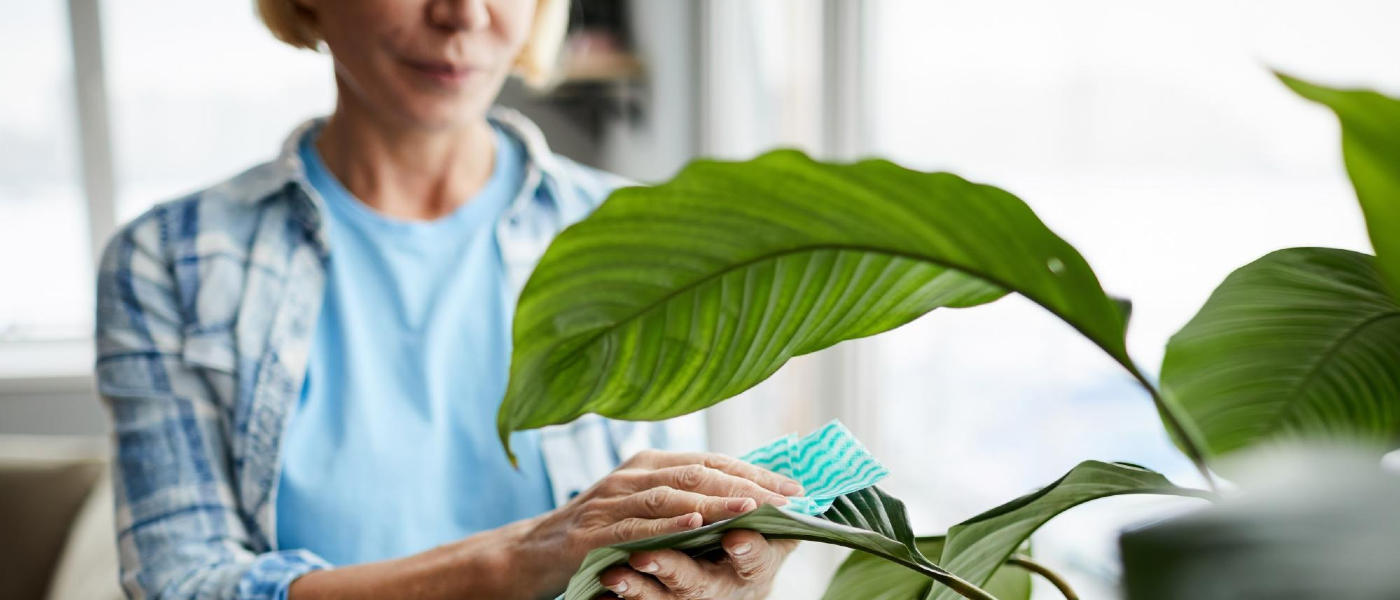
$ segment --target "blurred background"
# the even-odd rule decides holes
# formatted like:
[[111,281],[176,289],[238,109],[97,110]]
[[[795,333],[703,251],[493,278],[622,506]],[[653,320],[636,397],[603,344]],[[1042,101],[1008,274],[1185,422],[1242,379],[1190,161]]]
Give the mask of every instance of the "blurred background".
[[[1370,87],[1400,96],[1400,2],[1389,0],[1180,0],[1169,3],[1114,0],[576,0],[565,78],[544,95],[512,83],[500,100],[531,115],[562,154],[643,181],[661,181],[697,155],[742,159],[774,147],[796,147],[833,160],[879,155],[921,170],[945,170],[1011,190],[1087,257],[1109,292],[1135,301],[1128,347],[1147,371],[1155,374],[1166,342],[1232,269],[1288,245],[1370,249],[1341,161],[1337,126],[1331,114],[1292,95],[1270,74],[1273,68],[1334,85]],[[57,0],[7,3],[0,26],[0,362],[0,444],[101,439],[108,425],[91,383],[94,252],[117,226],[154,204],[208,186],[273,156],[293,126],[330,110],[334,95],[329,57],[278,44],[256,20],[250,0]],[[804,432],[839,417],[890,466],[889,490],[909,503],[918,533],[932,533],[1049,482],[1083,459],[1126,460],[1162,471],[1180,484],[1198,483],[1188,462],[1170,446],[1147,396],[1100,351],[1026,300],[1011,298],[971,311],[937,311],[902,329],[795,360],[765,384],[709,412],[713,449],[737,454],[788,431]],[[1114,597],[1117,574],[1113,553],[1118,530],[1192,507],[1185,501],[1119,499],[1068,512],[1034,536],[1034,554],[1069,577],[1085,598]],[[818,598],[843,552],[805,546],[786,569],[774,598]]]

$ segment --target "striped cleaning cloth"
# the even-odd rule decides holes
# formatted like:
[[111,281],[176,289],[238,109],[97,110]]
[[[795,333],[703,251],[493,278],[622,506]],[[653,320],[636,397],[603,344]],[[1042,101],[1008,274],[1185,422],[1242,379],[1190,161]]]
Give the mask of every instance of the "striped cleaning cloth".
[[816,516],[826,511],[837,497],[873,486],[889,475],[888,471],[854,436],[839,420],[833,420],[820,429],[801,437],[789,434],[742,456],[742,460],[795,479],[804,486],[804,496],[790,497],[785,510]]

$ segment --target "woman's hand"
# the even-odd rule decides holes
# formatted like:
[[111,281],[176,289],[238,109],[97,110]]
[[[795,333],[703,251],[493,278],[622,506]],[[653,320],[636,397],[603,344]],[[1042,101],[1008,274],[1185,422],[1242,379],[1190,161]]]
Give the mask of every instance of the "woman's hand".
[[633,553],[629,560],[630,567],[615,567],[602,574],[600,582],[615,594],[604,597],[632,600],[682,600],[759,599],[767,596],[773,579],[781,563],[796,545],[796,540],[767,540],[755,531],[732,530],[721,539],[725,555],[717,560],[694,558],[676,550],[665,550]]
[[[628,541],[697,528],[704,524],[732,518],[755,509],[761,504],[784,505],[788,496],[802,493],[798,482],[733,458],[714,454],[643,451],[565,505],[531,521],[531,526],[518,537],[515,560],[520,573],[533,573],[525,579],[543,591],[562,589],[589,550]],[[757,533],[736,531],[733,550],[738,551],[746,540],[751,551],[730,555],[731,564],[684,562],[667,553],[645,553],[654,559],[659,579],[662,569],[688,584],[698,580],[702,569],[707,569],[703,585],[717,590],[732,583],[751,581],[759,587],[766,586],[771,570],[791,546],[785,543],[767,543]],[[627,598],[649,598],[653,596],[623,595]],[[654,596],[669,599],[676,595]]]
[[[538,517],[516,522],[408,557],[313,572],[294,580],[288,596],[295,600],[374,598],[445,598],[478,597],[526,599],[552,597],[563,590],[589,550],[622,542],[696,528],[705,523],[727,519],[755,509],[761,504],[785,505],[787,496],[801,494],[801,487],[794,481],[736,459],[718,455],[642,452],[562,507]],[[766,540],[756,532],[730,530],[722,540],[727,555],[718,561],[696,560],[672,551],[640,553],[631,556],[632,570],[625,567],[604,573],[602,584],[619,590],[623,598],[656,599],[687,598],[758,598],[766,594],[774,571],[796,542]]]

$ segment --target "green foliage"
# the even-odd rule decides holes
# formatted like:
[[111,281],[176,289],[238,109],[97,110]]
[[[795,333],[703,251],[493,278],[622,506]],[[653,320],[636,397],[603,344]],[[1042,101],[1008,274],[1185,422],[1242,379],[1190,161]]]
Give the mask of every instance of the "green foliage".
[[[1175,486],[1160,474],[1135,465],[1086,461],[1077,466],[1060,479],[1042,489],[1002,505],[950,528],[938,565],[975,584],[986,584],[1017,548],[1021,546],[1035,530],[1059,514],[1081,504],[1104,497],[1133,494],[1143,494],[1210,497],[1205,492]],[[944,600],[961,596],[955,590],[941,586],[929,596],[930,600]]]
[[1210,455],[1222,455],[1276,439],[1322,438],[1366,441],[1384,450],[1400,444],[1400,303],[1387,293],[1375,257],[1350,251],[1324,248],[1295,248],[1274,252],[1232,273],[1215,291],[1197,315],[1169,342],[1161,373],[1163,392],[1182,407],[1202,432]]
[[605,592],[599,582],[599,575],[610,566],[624,563],[631,552],[672,548],[699,555],[719,549],[723,533],[732,529],[744,529],[757,531],[772,539],[799,539],[838,545],[864,552],[917,574],[926,581],[937,581],[961,591],[966,598],[992,599],[987,593],[934,565],[919,552],[902,503],[875,487],[841,497],[823,516],[813,517],[787,512],[767,505],[739,517],[707,525],[697,529],[594,550],[587,555],[580,569],[571,580],[564,600],[590,600]]
[[[932,593],[935,582],[919,573],[872,555],[857,551],[851,553],[838,569],[824,595],[822,600],[848,600],[857,598],[865,600],[923,600]],[[1004,565],[996,570],[984,589],[999,600],[1030,600],[1031,578],[1027,571]],[[917,538],[917,547],[924,556],[941,556],[945,538],[941,536]]]
[[1299,95],[1331,108],[1340,119],[1344,159],[1363,211],[1381,271],[1387,275],[1393,295],[1400,298],[1400,101],[1371,91],[1331,89],[1280,74],[1279,78]]
[[915,172],[883,160],[827,165],[794,151],[778,151],[741,163],[698,161],[661,186],[620,189],[590,217],[561,233],[544,255],[522,293],[516,315],[510,384],[497,421],[503,442],[511,431],[567,422],[589,412],[628,420],[660,420],[700,410],[741,392],[768,377],[792,357],[898,327],[938,307],[967,307],[990,302],[1013,290],[1037,302],[1085,334],[1141,379],[1125,350],[1125,319],[1079,253],[1048,229],[1020,199],[998,188],[971,183],[954,175]]
[[[1134,465],[1086,461],[1049,486],[985,512],[951,528],[946,537],[920,538],[917,543],[920,551],[948,571],[956,573],[969,583],[981,586],[999,599],[1021,598],[1028,593],[1028,581],[1023,585],[1015,570],[1006,568],[1005,563],[1035,530],[1059,514],[1081,504],[1104,497],[1133,494],[1145,494],[1208,497],[1205,492],[1175,486],[1162,475]],[[962,597],[957,590],[939,585],[915,573],[871,557],[854,554],[841,566],[824,598],[878,598],[892,600],[910,598],[937,600]]]
[[[1234,272],[1167,347],[1160,394],[1127,356],[1125,335],[1130,304],[1107,297],[1086,261],[1014,195],[948,174],[919,173],[882,160],[827,165],[790,150],[771,153],[744,163],[697,161],[662,186],[620,189],[594,214],[556,237],[523,290],[516,313],[510,384],[497,421],[503,443],[511,431],[567,422],[589,412],[629,420],[662,420],[707,408],[762,381],[793,357],[901,326],[936,308],[974,307],[1017,292],[1046,308],[1105,350],[1151,392],[1170,434],[1205,474],[1205,460],[1282,438],[1360,438],[1391,449],[1400,442],[1400,102],[1371,92],[1332,90],[1280,75],[1293,90],[1334,110],[1341,121],[1346,164],[1363,210],[1377,256],[1320,248],[1288,249],[1271,254]],[[941,538],[914,539],[901,503],[874,489],[844,497],[819,519],[768,508],[692,531],[593,551],[569,585],[569,600],[595,597],[600,572],[638,549],[677,548],[696,554],[714,551],[728,529],[753,529],[771,537],[818,541],[857,549],[838,572],[826,597],[947,600],[954,597],[1024,599],[1026,579],[1001,567],[1038,527],[1065,510],[1097,498],[1126,494],[1211,495],[1174,486],[1160,474],[1132,465],[1088,461],[1047,487],[966,521]]]
[[597,578],[608,567],[624,563],[630,552],[674,547],[696,556],[718,549],[723,532],[733,529],[755,530],[773,539],[804,539],[857,549],[834,578],[826,598],[926,598],[930,600],[961,597],[1008,600],[1021,597],[1018,575],[1001,567],[1035,530],[1061,512],[1098,498],[1130,494],[1148,494],[1208,497],[1204,492],[1175,486],[1158,473],[1132,465],[1086,461],[1047,487],[1012,501],[953,527],[945,537],[915,539],[902,503],[875,487],[842,497],[822,517],[809,517],[766,506],[740,517],[689,531],[591,551],[570,583],[565,600],[589,600],[604,591]]
[[1368,227],[1377,256],[1324,248],[1294,248],[1275,252],[1237,270],[1221,284],[1198,314],[1169,342],[1161,373],[1165,402],[1181,410],[1199,435],[1196,444],[1212,455],[1227,454],[1279,439],[1359,440],[1385,450],[1400,445],[1400,271],[1400,101],[1369,91],[1335,90],[1279,74],[1281,80],[1300,95],[1333,109],[1341,122],[1343,154]]

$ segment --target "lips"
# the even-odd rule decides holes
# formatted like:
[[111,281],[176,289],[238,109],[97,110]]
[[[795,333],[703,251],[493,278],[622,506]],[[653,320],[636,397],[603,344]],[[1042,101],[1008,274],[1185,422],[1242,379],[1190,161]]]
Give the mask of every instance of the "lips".
[[423,76],[443,84],[456,84],[464,81],[473,75],[482,71],[480,68],[470,65],[459,64],[446,61],[424,60],[404,59],[403,63],[411,70]]

